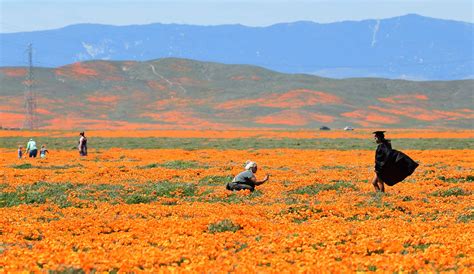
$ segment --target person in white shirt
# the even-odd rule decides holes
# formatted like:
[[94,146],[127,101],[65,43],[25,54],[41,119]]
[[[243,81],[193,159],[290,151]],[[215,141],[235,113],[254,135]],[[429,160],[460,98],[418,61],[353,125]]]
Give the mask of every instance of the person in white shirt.
[[27,144],[26,149],[26,153],[29,153],[29,157],[32,158],[36,158],[38,152],[36,144],[36,142],[32,139],[31,138]]

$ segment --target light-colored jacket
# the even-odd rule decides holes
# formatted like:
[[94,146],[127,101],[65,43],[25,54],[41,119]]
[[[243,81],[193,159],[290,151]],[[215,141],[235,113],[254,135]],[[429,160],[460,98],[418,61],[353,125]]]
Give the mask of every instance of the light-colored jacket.
[[31,151],[37,149],[36,142],[33,140],[31,140],[27,143],[26,150]]

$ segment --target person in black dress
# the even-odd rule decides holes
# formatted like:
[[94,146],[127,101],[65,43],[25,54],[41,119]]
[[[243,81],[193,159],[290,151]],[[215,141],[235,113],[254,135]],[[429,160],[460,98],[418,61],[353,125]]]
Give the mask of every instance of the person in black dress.
[[381,173],[384,167],[388,161],[392,148],[390,140],[385,139],[384,132],[386,131],[373,131],[375,142],[378,144],[375,155],[375,175],[372,181],[372,183],[376,191],[385,192],[384,182],[381,178]]
[[402,152],[394,149],[392,149],[391,141],[386,139],[384,135],[385,131],[373,131],[375,141],[378,144],[375,155],[375,175],[372,181],[372,183],[376,191],[385,192],[385,184],[392,186],[402,181],[413,173],[418,166],[418,164],[408,156]]

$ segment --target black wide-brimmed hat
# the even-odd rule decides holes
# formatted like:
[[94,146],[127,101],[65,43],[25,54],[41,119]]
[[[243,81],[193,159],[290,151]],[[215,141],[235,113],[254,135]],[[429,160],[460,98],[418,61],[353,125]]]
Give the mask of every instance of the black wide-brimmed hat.
[[384,138],[384,133],[387,131],[375,131],[372,133],[376,135],[374,136],[378,136]]

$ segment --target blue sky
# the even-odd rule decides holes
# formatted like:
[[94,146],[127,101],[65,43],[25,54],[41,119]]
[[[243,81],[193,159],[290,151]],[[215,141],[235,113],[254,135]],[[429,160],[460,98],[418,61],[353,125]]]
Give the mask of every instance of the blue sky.
[[296,0],[292,1],[284,0],[209,0],[205,1],[191,0],[139,0],[135,1],[125,0],[0,0],[0,32],[11,32],[28,31],[58,28],[77,23],[97,23],[117,25],[160,23],[176,23],[206,25],[231,24],[241,24],[251,26],[265,26],[277,23],[306,20],[323,23],[351,20],[375,19],[388,18],[413,13],[436,18],[473,22],[473,0],[390,0],[367,0],[363,1],[351,0]]

